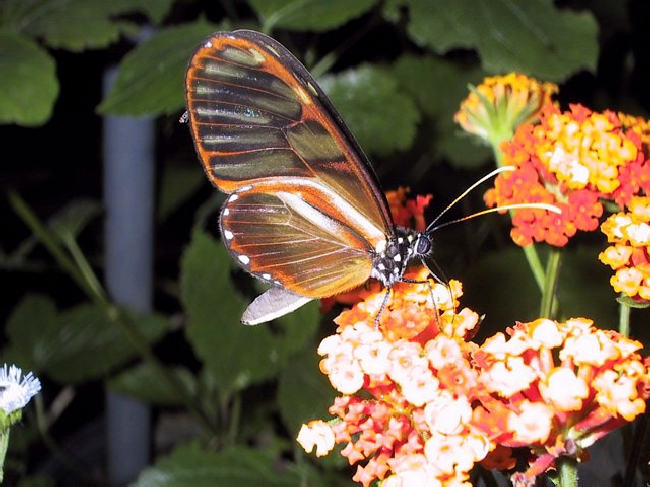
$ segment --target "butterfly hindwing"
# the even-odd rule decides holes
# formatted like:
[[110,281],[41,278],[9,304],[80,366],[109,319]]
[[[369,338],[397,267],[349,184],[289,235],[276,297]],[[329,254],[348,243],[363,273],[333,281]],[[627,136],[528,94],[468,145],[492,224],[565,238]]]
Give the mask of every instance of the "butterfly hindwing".
[[266,187],[267,191],[258,192],[254,190],[232,193],[222,210],[221,222],[222,238],[237,261],[247,270],[263,280],[280,285],[284,288],[300,295],[315,298],[330,296],[362,284],[367,280],[370,273],[371,263],[370,253],[365,242],[354,229],[305,201],[287,188],[279,188],[272,193]]

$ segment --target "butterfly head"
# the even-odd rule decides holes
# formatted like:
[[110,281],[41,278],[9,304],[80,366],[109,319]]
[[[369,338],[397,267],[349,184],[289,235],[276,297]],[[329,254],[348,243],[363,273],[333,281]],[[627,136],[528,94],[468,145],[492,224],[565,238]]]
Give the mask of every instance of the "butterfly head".
[[384,286],[390,288],[394,284],[403,280],[403,276],[409,262],[413,258],[422,258],[429,254],[431,247],[431,237],[425,233],[420,233],[413,230],[401,227],[396,227],[393,235],[389,236],[384,247],[376,251],[373,257],[371,273],[371,277],[376,279],[381,282]]

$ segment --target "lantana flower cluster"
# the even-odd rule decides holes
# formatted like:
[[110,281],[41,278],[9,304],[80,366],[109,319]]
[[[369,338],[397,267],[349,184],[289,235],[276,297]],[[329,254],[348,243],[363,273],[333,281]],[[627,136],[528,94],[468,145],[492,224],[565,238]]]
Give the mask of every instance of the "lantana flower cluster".
[[449,287],[428,280],[428,269],[422,269],[416,274],[409,274],[408,278],[424,284],[399,283],[394,286],[389,304],[380,311],[386,291],[377,292],[343,313],[335,320],[338,325],[337,333],[323,340],[317,351],[323,357],[319,367],[329,378],[334,388],[342,394],[329,410],[336,419],[328,423],[316,421],[304,426],[297,440],[309,451],[315,446],[319,455],[327,454],[337,443],[346,444],[341,453],[353,464],[360,463],[353,479],[366,487],[379,478],[386,485],[464,485],[474,464],[484,458],[492,446],[482,432],[471,425],[472,407],[469,398],[478,378],[470,363],[470,352],[478,347],[464,338],[472,333],[479,321],[478,315],[468,309],[455,313],[462,290],[460,283],[452,281]]
[[454,115],[454,120],[461,125],[463,129],[492,145],[498,145],[502,140],[509,139],[518,125],[535,121],[542,107],[552,102],[552,96],[558,92],[558,86],[552,83],[542,82],[518,73],[511,73],[503,76],[486,77],[481,84],[474,88],[465,100],[461,104],[460,110]]
[[[648,266],[646,238],[642,231],[647,222],[643,214],[644,198],[650,197],[650,122],[642,118],[611,111],[596,112],[580,105],[570,105],[569,110],[563,111],[551,99],[558,87],[537,82],[522,75],[516,75],[520,92],[516,97],[511,95],[513,74],[488,79],[468,96],[455,118],[466,131],[476,134],[504,132],[500,138],[486,138],[492,145],[500,165],[517,168],[497,175],[493,188],[484,195],[489,207],[503,207],[511,204],[539,202],[555,205],[561,213],[555,213],[538,209],[518,209],[512,213],[511,238],[522,247],[537,242],[545,242],[556,247],[564,247],[578,231],[590,232],[599,228],[605,210],[620,209],[601,226],[611,245],[600,255],[600,260],[614,269],[611,284],[615,290],[642,304],[650,301],[650,273]],[[514,132],[511,137],[500,129],[506,124]],[[479,117],[476,113],[489,113],[490,117]]]
[[520,323],[507,330],[509,339],[501,332],[488,339],[473,356],[479,382],[485,393],[479,394],[480,405],[474,409],[472,424],[483,431],[492,441],[503,447],[528,449],[531,458],[528,470],[513,477],[515,484],[531,485],[535,478],[553,466],[555,459],[563,455],[585,460],[584,449],[615,429],[630,421],[645,411],[645,401],[650,395],[649,362],[643,360],[637,352],[642,348],[642,343],[627,338],[614,331],[605,331],[594,327],[592,320],[575,318],[560,323],[547,319],[539,319],[529,323]]
[[561,210],[560,215],[537,209],[519,210],[514,214],[511,235],[516,244],[523,246],[543,241],[558,247],[565,246],[578,230],[593,231],[597,229],[604,210],[602,200],[609,200],[623,206],[636,194],[647,189],[638,175],[650,170],[640,135],[624,125],[618,114],[608,111],[599,114],[579,105],[572,105],[569,111],[563,111],[551,104],[546,104],[539,113],[539,124],[522,124],[516,130],[513,139],[501,144],[502,164],[516,167],[515,171],[500,174],[495,181],[495,186],[485,194],[485,200],[489,206],[502,206],[507,204],[537,201],[553,204]]
[[[328,455],[337,443],[345,445],[341,453],[352,464],[359,464],[354,479],[365,487],[380,479],[382,486],[431,485],[469,485],[470,471],[480,461],[488,468],[512,469],[515,464],[512,449],[527,450],[528,469],[512,477],[520,486],[554,466],[554,460],[563,454],[583,459],[583,448],[645,411],[645,401],[650,395],[649,365],[636,353],[642,345],[615,332],[597,330],[590,320],[577,318],[561,323],[545,319],[517,325],[508,330],[509,340],[500,332],[480,346],[470,340],[478,325],[479,315],[467,308],[455,313],[462,290],[461,283],[453,281],[449,288],[436,283],[416,285],[404,283],[393,286],[391,300],[375,321],[383,300],[383,292],[368,297],[337,318],[337,333],[324,339],[319,346],[320,370],[328,376],[333,387],[341,394],[330,408],[333,419],[328,422],[317,420],[303,426],[297,441],[308,451],[315,449],[318,456]],[[428,270],[409,276],[414,280],[426,280]]]
[[600,261],[611,267],[615,272],[611,278],[610,282],[615,291],[622,293],[635,300],[646,302],[650,300],[650,262],[649,258],[650,244],[650,197],[638,196],[633,198],[626,206],[626,211],[613,214],[602,224],[601,229],[607,237],[610,244],[599,256]]

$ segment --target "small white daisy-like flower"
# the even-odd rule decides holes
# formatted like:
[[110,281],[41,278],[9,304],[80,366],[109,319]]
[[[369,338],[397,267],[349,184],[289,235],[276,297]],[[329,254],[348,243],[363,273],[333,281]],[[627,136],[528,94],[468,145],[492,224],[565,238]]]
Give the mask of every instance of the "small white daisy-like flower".
[[22,370],[14,365],[8,367],[5,363],[0,372],[0,407],[8,414],[27,405],[31,398],[39,392],[41,388],[41,384],[38,378],[34,377],[30,371],[21,380]]

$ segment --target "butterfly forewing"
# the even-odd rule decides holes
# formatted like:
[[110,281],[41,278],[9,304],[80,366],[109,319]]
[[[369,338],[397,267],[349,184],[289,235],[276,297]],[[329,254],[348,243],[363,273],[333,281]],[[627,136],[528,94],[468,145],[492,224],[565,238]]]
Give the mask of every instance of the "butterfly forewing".
[[372,247],[376,247],[391,230],[390,218],[385,200],[370,166],[337,113],[303,66],[280,44],[264,35],[250,31],[238,31],[231,33],[217,33],[208,38],[192,57],[186,79],[186,91],[190,124],[197,151],[211,180],[220,190],[230,193],[262,181],[281,181],[284,185],[292,178],[307,178],[339,195],[339,200],[357,209],[367,222],[371,222],[376,231],[365,236]]
[[231,33],[217,33],[207,38],[191,59],[186,78],[186,91],[190,126],[197,151],[209,178],[220,190],[231,194],[222,211],[221,228],[224,242],[242,266],[257,276],[301,296],[317,298],[333,295],[364,283],[370,277],[373,251],[384,246],[393,229],[385,198],[379,187],[371,167],[338,114],[304,67],[282,45],[262,34],[249,31],[238,31]]

